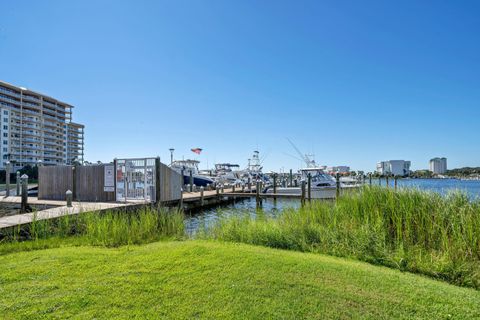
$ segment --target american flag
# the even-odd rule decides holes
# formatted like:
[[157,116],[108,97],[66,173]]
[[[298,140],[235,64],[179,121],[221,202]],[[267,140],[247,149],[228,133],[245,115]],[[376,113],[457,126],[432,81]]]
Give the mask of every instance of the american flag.
[[191,151],[197,154],[201,154],[202,149],[200,148],[192,148]]

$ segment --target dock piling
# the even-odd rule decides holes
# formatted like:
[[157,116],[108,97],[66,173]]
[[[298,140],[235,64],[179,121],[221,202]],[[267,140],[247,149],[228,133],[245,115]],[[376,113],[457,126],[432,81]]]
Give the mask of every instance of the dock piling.
[[9,197],[10,195],[10,171],[11,165],[10,161],[7,161],[6,164],[6,197]]
[[301,182],[301,205],[304,206],[305,204],[305,191],[306,193],[305,186],[305,182],[303,179]]
[[204,205],[204,188],[202,185],[200,188],[200,203],[203,208]]
[[373,174],[369,173],[369,185],[372,186],[372,175]]
[[190,184],[190,192],[193,192],[193,185],[194,183],[192,170],[190,170],[190,175],[189,179],[190,183],[189,186]]
[[20,183],[21,178],[20,175],[21,177],[20,171],[17,171],[16,174],[16,196],[20,196],[20,190],[21,192]]
[[398,177],[396,176],[394,176],[394,189],[397,190]]
[[338,199],[340,195],[340,176],[338,172],[336,174],[336,199]]
[[21,176],[22,189],[21,202],[21,213],[23,213],[27,212],[28,204],[28,175],[25,174]]
[[[273,193],[276,194],[277,192],[277,183],[276,185],[277,179],[277,175],[275,172],[273,175]],[[274,198],[275,199],[276,199],[275,195]]]
[[261,207],[260,190],[260,183],[257,179],[256,186],[256,207],[259,208]]
[[291,188],[293,185],[293,174],[292,169],[290,169],[289,174],[289,184]]
[[308,201],[311,202],[311,189],[312,177],[310,173],[308,173]]
[[386,179],[386,186],[388,189],[389,185],[389,177],[387,174]]

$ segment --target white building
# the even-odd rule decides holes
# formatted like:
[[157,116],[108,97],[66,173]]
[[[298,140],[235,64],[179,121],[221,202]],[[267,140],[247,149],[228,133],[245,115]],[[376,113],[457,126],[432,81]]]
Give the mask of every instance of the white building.
[[348,166],[331,166],[333,167],[328,167],[327,170],[328,173],[338,173],[342,174],[350,172],[350,167]]
[[84,151],[84,125],[72,122],[72,106],[46,95],[0,81],[0,169],[4,169],[7,161],[11,162],[15,170],[26,165],[34,166],[38,164],[48,165],[69,164],[77,161],[83,163]]
[[434,158],[429,161],[430,167],[430,171],[435,174],[442,174],[446,173],[447,169],[447,159],[444,157],[441,158],[437,157],[438,158]]
[[409,174],[410,172],[411,161],[399,160],[390,160],[388,161],[384,161],[377,163],[377,172],[382,175],[387,175],[404,176]]

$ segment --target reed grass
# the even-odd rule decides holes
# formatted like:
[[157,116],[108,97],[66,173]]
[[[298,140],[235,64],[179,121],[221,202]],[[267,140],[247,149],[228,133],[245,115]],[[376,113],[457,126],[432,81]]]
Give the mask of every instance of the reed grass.
[[0,249],[0,254],[19,251],[58,247],[64,245],[89,245],[111,247],[117,247],[123,245],[141,244],[166,239],[179,239],[184,237],[184,216],[182,211],[175,209],[145,207],[138,210],[130,212],[117,211],[95,212],[87,212],[75,215],[66,215],[55,219],[45,220],[35,220],[26,227],[16,227],[3,237]]
[[480,288],[480,200],[471,201],[464,193],[456,192],[444,196],[414,189],[402,189],[398,191],[377,187],[365,187],[359,192],[340,197],[336,202],[326,202],[316,201],[299,209],[286,209],[280,216],[275,218],[261,215],[254,217],[248,215],[219,220],[215,226],[203,233],[204,237],[292,250],[323,253],[338,256],[355,258],[372,263],[423,274],[459,285]]

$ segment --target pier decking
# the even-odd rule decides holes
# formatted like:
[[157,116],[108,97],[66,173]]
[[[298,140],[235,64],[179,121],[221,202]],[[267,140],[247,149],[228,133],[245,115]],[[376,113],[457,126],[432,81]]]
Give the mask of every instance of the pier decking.
[[[71,207],[67,207],[65,201],[45,200],[39,200],[35,197],[29,197],[29,205],[36,207],[47,207],[47,209],[33,212],[0,217],[0,229],[28,224],[36,220],[43,220],[52,219],[67,215],[75,215],[83,212],[100,211],[112,209],[118,209],[146,204],[145,203],[133,202],[124,203],[112,202],[73,202]],[[21,197],[2,197],[0,200],[0,204],[14,205],[16,204],[20,205],[21,201]]]

